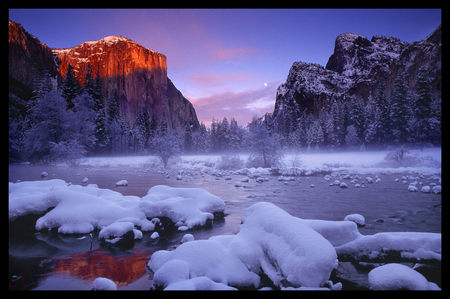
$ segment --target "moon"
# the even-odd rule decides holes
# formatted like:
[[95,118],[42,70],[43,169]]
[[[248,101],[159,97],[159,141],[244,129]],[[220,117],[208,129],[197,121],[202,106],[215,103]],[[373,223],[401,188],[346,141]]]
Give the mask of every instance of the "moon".
[[268,84],[267,83],[263,83],[265,84],[263,85],[267,87]]

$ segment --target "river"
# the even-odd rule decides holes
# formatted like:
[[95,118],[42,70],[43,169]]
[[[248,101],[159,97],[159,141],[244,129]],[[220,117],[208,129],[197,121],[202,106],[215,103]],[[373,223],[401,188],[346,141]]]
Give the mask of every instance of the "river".
[[[223,220],[214,222],[212,227],[188,231],[197,239],[207,239],[213,235],[234,234],[238,232],[241,220],[247,208],[256,202],[267,201],[275,204],[294,216],[306,219],[343,220],[347,214],[358,213],[366,218],[366,226],[360,229],[361,233],[366,235],[380,232],[401,231],[430,232],[441,233],[441,195],[407,192],[407,185],[394,181],[403,175],[380,175],[381,182],[374,184],[365,184],[364,188],[356,188],[349,181],[345,181],[350,188],[344,189],[330,185],[323,177],[301,177],[287,183],[277,181],[277,177],[269,176],[269,181],[260,183],[253,179],[239,187],[233,186],[247,176],[241,175],[232,175],[230,180],[196,172],[189,175],[183,174],[183,180],[176,180],[176,173],[172,172],[167,179],[165,174],[156,173],[148,169],[132,167],[103,167],[57,166],[9,164],[9,182],[48,179],[59,179],[79,185],[86,176],[89,183],[96,184],[100,187],[120,192],[125,195],[144,196],[150,188],[156,185],[167,185],[171,187],[195,187],[202,188],[224,200],[226,204],[226,216]],[[60,289],[91,290],[94,278],[105,277],[112,279],[120,289],[148,290],[151,285],[151,279],[144,269],[153,252],[178,245],[186,232],[174,232],[163,236],[157,241],[150,240],[150,233],[144,233],[142,240],[138,240],[132,249],[116,251],[101,246],[97,241],[96,231],[91,238],[28,230],[29,231],[9,233],[9,289],[53,290]],[[353,271],[353,281],[362,287],[367,286],[367,273],[362,272],[349,265],[341,265],[348,271]],[[116,187],[114,183],[125,178],[129,182],[127,187]],[[438,182],[427,178],[422,179],[424,184]],[[48,172],[48,177],[40,178],[42,171]],[[359,175],[365,179],[366,175]]]

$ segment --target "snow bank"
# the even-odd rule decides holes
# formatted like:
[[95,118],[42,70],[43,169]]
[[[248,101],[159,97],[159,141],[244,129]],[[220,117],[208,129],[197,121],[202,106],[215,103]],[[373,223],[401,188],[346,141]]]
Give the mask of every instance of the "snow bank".
[[[423,275],[416,271],[406,266],[401,264],[391,263],[375,268],[369,272],[368,277],[371,290],[430,290],[430,283],[427,280]],[[435,289],[434,284],[432,284],[431,287]]]
[[261,279],[258,275],[262,269],[277,287],[283,283],[296,287],[304,286],[311,287],[321,287],[327,282],[331,272],[337,265],[336,253],[332,245],[322,236],[299,219],[270,203],[262,202],[253,205],[246,211],[245,220],[237,235],[214,236],[207,240],[201,240],[186,242],[173,251],[159,251],[153,254],[148,266],[154,273],[155,279],[153,283],[155,287],[173,287],[174,283],[181,283],[175,277],[179,277],[178,269],[183,266],[184,272],[182,282],[188,284],[188,278],[205,277],[215,282],[232,286],[251,286],[258,287]]
[[385,259],[392,251],[400,253],[400,257],[405,259],[430,260],[441,261],[441,234],[437,233],[405,232],[385,232],[372,235],[362,236],[340,246],[336,247],[336,251],[340,259],[344,256],[350,256],[358,261],[363,258],[374,259]]
[[[167,217],[175,223],[191,228],[197,225],[203,225],[210,219],[214,218],[213,213],[223,213],[226,205],[221,199],[201,189],[195,188],[173,188],[165,186],[155,186],[148,191],[148,195],[141,198],[134,196],[124,196],[120,193],[107,189],[100,189],[94,186],[82,186],[68,184],[61,180],[51,180],[47,181],[39,181],[15,183],[9,183],[9,217],[10,221],[20,216],[32,213],[39,214],[46,212],[50,208],[54,208],[36,221],[36,230],[57,228],[59,233],[88,233],[95,229],[102,229],[111,226],[104,231],[104,235],[120,235],[119,229],[132,230],[131,226],[135,226],[144,231],[151,231],[155,229],[155,224],[146,218],[152,219],[155,223],[160,221],[151,218]],[[109,226],[116,222],[121,222],[121,224]]]

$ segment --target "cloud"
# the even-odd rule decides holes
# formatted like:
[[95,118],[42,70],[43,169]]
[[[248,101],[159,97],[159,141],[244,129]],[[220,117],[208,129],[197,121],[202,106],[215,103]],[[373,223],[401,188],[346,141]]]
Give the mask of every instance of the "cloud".
[[204,88],[218,87],[223,86],[232,81],[237,82],[250,83],[254,83],[254,74],[248,73],[221,74],[213,73],[207,73],[209,74],[201,73],[187,75],[186,79],[197,86]]
[[250,57],[255,54],[258,50],[258,49],[250,47],[230,48],[223,48],[220,47],[216,48],[212,48],[210,51],[209,56],[211,60],[215,62],[222,61],[237,60],[244,59]]
[[220,120],[226,117],[230,120],[232,116],[236,119],[239,125],[246,126],[251,120],[254,114],[261,116],[268,112],[272,112],[274,107],[276,96],[276,90],[281,81],[274,81],[269,83],[265,87],[262,83],[260,88],[251,88],[238,92],[228,90],[220,92],[216,92],[204,97],[200,97],[196,98],[189,96],[189,93],[184,95],[194,106],[198,119],[206,125],[210,125],[213,117]]

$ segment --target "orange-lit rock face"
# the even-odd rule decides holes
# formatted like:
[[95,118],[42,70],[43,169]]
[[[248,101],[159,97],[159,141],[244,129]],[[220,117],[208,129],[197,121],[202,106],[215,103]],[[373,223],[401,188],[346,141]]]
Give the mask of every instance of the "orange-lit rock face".
[[146,272],[145,267],[149,260],[151,254],[140,252],[139,248],[135,248],[136,252],[132,255],[123,257],[116,257],[109,255],[100,249],[72,254],[69,259],[59,259],[56,266],[53,271],[55,274],[73,276],[78,278],[87,282],[92,282],[99,277],[105,277],[114,281],[118,287],[127,285],[142,277]]
[[9,26],[8,42],[9,48],[9,75],[31,88],[33,88],[34,80],[42,76],[47,69],[53,76],[56,72],[56,68],[54,63],[51,49],[34,37],[25,31],[23,27],[18,23],[10,21]]
[[126,38],[115,36],[111,36],[95,42],[86,42],[78,46],[69,49],[53,50],[61,61],[58,72],[64,78],[69,63],[73,66],[79,82],[81,86],[88,63],[90,64],[95,77],[98,69],[102,81],[105,100],[116,88],[122,101],[121,110],[122,117],[129,123],[134,123],[137,110],[146,105],[150,114],[170,116],[167,100],[167,68],[165,55],[148,49]]

